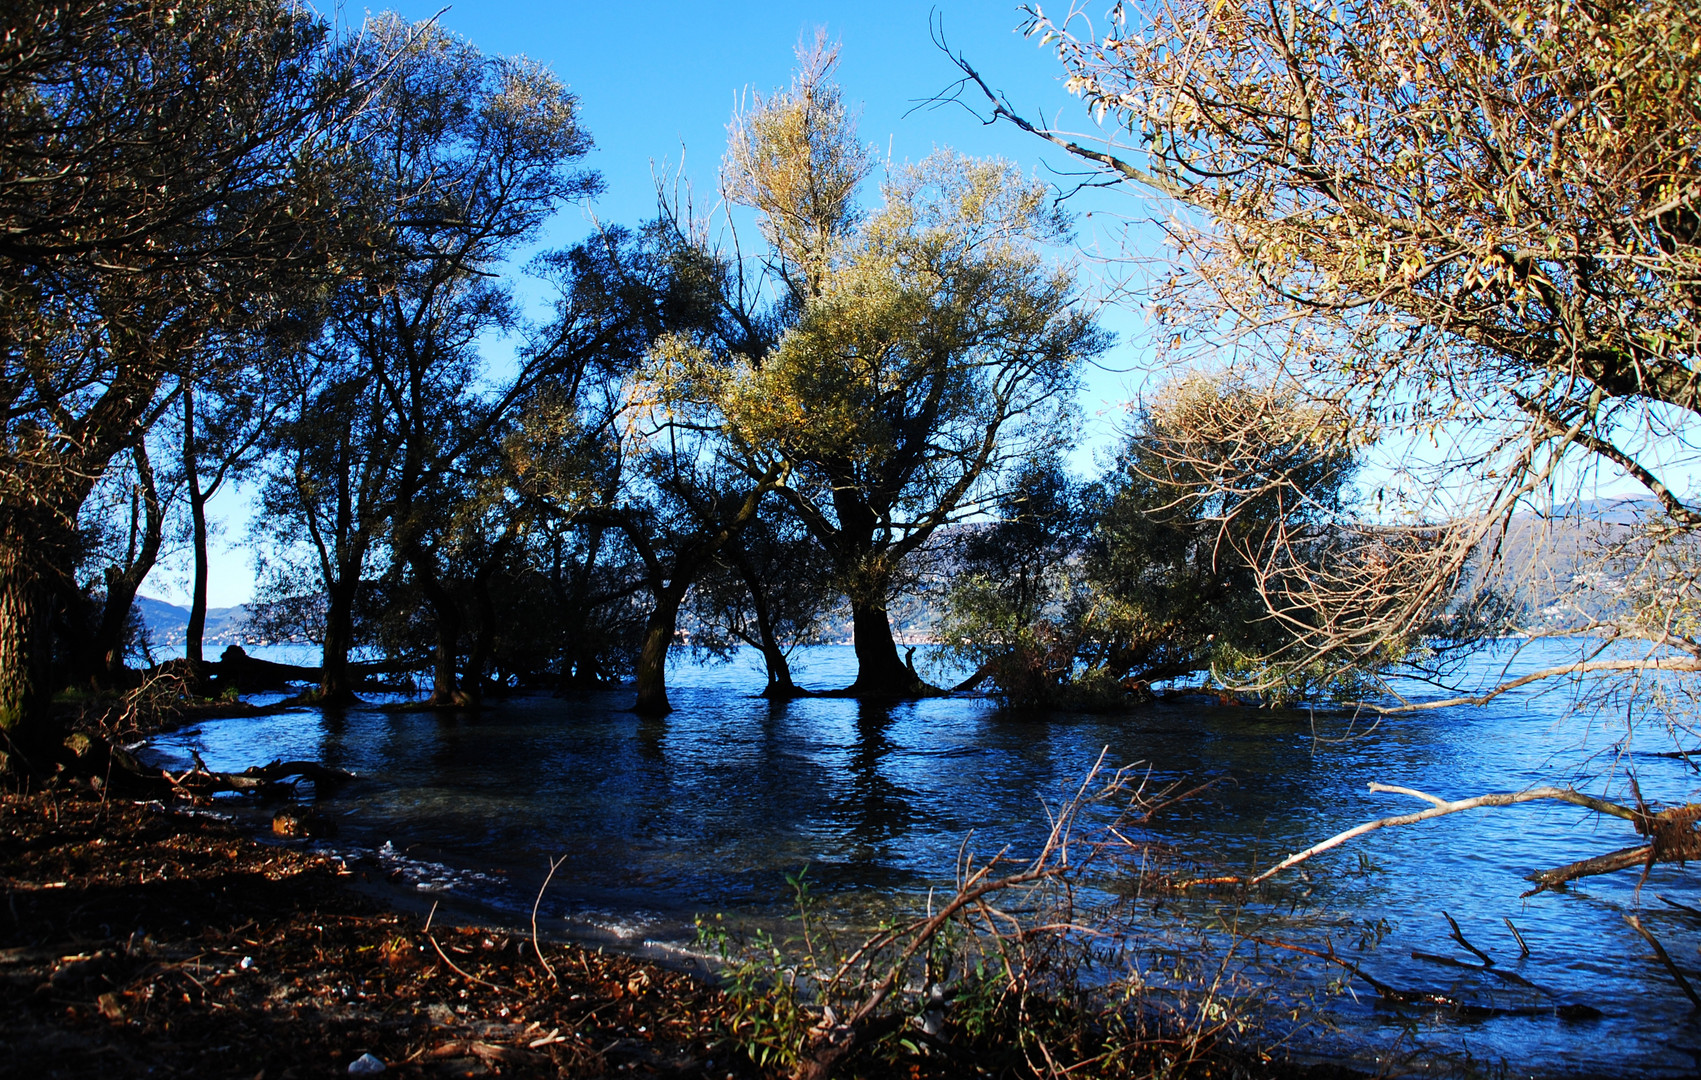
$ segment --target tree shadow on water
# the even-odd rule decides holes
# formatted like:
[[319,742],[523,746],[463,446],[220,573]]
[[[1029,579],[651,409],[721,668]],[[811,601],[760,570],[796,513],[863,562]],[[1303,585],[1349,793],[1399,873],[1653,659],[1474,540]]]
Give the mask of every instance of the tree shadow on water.
[[846,765],[849,781],[839,801],[847,838],[868,853],[904,836],[918,818],[911,803],[915,793],[895,783],[883,771],[884,763],[899,747],[888,738],[894,704],[889,702],[859,701],[857,707],[856,736]]

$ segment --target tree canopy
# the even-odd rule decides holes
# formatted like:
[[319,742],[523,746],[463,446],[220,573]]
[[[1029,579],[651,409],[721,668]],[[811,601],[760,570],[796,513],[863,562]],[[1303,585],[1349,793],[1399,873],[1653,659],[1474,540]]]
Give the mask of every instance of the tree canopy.
[[[960,58],[966,82],[992,110],[1173,209],[1161,226],[1176,255],[1144,282],[1162,348],[1177,360],[1215,351],[1338,414],[1343,439],[1373,437],[1387,450],[1382,504],[1341,523],[1354,552],[1326,576],[1302,569],[1305,559],[1273,559],[1265,586],[1337,614],[1311,627],[1312,656],[1365,657],[1434,618],[1493,561],[1506,525],[1519,512],[1565,510],[1581,477],[1621,476],[1646,492],[1643,536],[1688,534],[1701,520],[1682,493],[1694,460],[1685,447],[1696,416],[1700,181],[1693,149],[1701,132],[1697,11],[1683,2],[1491,5],[1473,0],[1376,0],[1323,7],[1249,7],[1200,1],[1150,6],[1120,3],[1095,27],[1078,10],[1057,18],[1031,6],[1026,30],[1051,46],[1103,137],[1088,141],[1023,117]],[[1701,645],[1649,616],[1625,610],[1586,632],[1649,642],[1649,668],[1701,670]]]

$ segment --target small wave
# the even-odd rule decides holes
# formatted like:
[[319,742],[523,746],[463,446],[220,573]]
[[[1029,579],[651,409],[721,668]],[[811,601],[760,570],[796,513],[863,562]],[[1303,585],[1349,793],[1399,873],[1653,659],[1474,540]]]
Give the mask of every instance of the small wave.
[[420,892],[447,892],[482,885],[491,886],[500,884],[500,879],[492,875],[470,870],[459,869],[440,863],[410,857],[397,849],[392,841],[387,840],[375,850],[343,847],[336,849],[339,854],[351,858],[369,857],[377,860],[390,875],[399,877]]

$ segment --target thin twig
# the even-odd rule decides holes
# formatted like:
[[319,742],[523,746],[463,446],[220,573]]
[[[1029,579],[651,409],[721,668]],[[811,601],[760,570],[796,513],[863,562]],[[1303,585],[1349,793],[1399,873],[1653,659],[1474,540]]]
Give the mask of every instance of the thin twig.
[[1672,900],[1660,894],[1656,894],[1657,898],[1667,905],[1694,915],[1701,915],[1701,909]]
[[549,860],[549,871],[535,899],[531,915],[532,942],[538,958],[551,978],[553,984],[560,985],[555,971],[543,953],[540,946],[537,916],[542,898],[559,866],[566,860],[566,854],[558,858]]
[[1450,914],[1443,909],[1442,914],[1452,928],[1451,938],[1482,960],[1486,966],[1493,966],[1495,962],[1489,955],[1476,947],[1464,938],[1459,926]]
[[463,977],[473,982],[501,991],[503,988],[471,974],[462,969],[451,960],[440,946],[433,935],[428,933],[427,936],[434,949],[448,966]]
[[1511,932],[1518,944],[1520,949],[1520,959],[1527,958],[1530,954],[1530,950],[1517,928],[1508,917],[1503,917],[1503,921]]

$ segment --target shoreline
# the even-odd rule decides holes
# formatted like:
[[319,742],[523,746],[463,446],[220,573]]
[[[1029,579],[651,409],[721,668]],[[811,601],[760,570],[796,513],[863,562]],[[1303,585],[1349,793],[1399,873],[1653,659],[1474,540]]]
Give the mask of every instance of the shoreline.
[[726,1041],[727,1001],[720,991],[691,976],[621,954],[525,937],[498,927],[434,925],[387,906],[369,890],[371,871],[345,868],[334,857],[263,844],[233,822],[149,803],[52,792],[0,797],[0,858],[8,893],[0,937],[0,973],[12,1066],[21,1076],[206,1075],[291,1079],[344,1074],[362,1054],[376,1055],[397,1076],[597,1076],[622,1073],[714,1077],[762,1075]]
[[[19,1075],[106,1080],[114,1076],[226,1076],[278,1080],[351,1075],[349,1065],[369,1053],[385,1064],[384,1076],[432,1076],[751,1078],[784,1075],[752,1060],[739,1036],[750,1019],[732,996],[682,967],[572,942],[537,940],[514,928],[418,917],[377,868],[345,864],[334,855],[263,842],[236,820],[187,808],[53,789],[0,796],[0,869],[8,894],[0,919],[0,978],[10,1065]],[[1022,1076],[1019,1054],[987,1053],[984,1045],[940,1052],[923,1049],[898,1061],[848,1061],[843,1077]],[[1338,1065],[1257,1060],[1234,1054],[1198,1059],[1198,1075],[1347,1080],[1364,1074]]]

